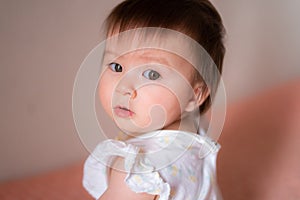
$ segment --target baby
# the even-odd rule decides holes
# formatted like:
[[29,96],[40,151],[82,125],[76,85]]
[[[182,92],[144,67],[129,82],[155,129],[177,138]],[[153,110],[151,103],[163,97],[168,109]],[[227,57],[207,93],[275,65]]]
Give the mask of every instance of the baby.
[[126,0],[113,9],[106,21],[106,41],[102,68],[98,89],[101,104],[103,108],[117,126],[127,137],[122,141],[109,139],[100,143],[86,161],[84,169],[83,185],[94,198],[104,200],[120,199],[137,200],[166,200],[170,199],[179,200],[222,199],[216,183],[215,166],[219,145],[207,136],[199,126],[199,114],[203,114],[211,106],[211,97],[216,91],[220,76],[225,49],[223,44],[224,28],[219,14],[210,2],[206,0]]

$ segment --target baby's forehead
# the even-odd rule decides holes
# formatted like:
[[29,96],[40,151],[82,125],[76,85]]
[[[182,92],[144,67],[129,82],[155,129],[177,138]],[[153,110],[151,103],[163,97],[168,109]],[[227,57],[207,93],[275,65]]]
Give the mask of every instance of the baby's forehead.
[[[178,39],[178,36],[166,33],[161,33],[135,32],[129,33],[122,33],[118,35],[113,35],[107,39],[104,54],[106,60],[124,60],[133,59],[143,61],[146,63],[153,62],[164,64],[171,67],[178,65],[191,65],[191,61],[194,53],[188,44],[189,43],[182,40]],[[187,60],[183,54],[184,51],[189,57]]]
[[151,60],[156,61],[165,60],[168,58],[179,60],[185,60],[185,59],[173,52],[169,51],[165,49],[151,48],[147,48],[135,49],[125,52],[121,52],[117,50],[113,51],[115,50],[111,48],[109,48],[104,51],[105,56],[115,57],[116,59],[123,58],[142,58],[146,60]]
[[160,29],[147,29],[146,30],[142,29],[132,30],[111,35],[106,39],[106,52],[112,52],[118,55],[122,55],[126,53],[131,52],[142,49],[143,50],[147,49],[151,49],[152,51],[156,51],[163,50],[167,52],[173,53],[180,56],[184,58],[187,56],[191,58],[195,56],[192,55],[196,52],[193,47],[195,41],[192,40],[185,35],[177,32],[168,32],[163,29],[163,31]]

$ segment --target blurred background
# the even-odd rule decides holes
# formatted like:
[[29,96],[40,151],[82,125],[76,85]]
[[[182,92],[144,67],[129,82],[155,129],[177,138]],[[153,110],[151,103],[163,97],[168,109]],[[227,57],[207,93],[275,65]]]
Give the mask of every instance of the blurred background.
[[[80,0],[29,0],[25,1],[15,0],[0,0],[0,90],[1,94],[0,115],[0,181],[25,177],[45,172],[67,166],[84,159],[88,154],[77,134],[72,115],[72,92],[74,79],[81,63],[88,53],[100,42],[101,25],[105,17],[120,0],[92,0],[88,1]],[[232,104],[293,79],[300,79],[300,36],[300,0],[255,0],[251,1],[239,0],[212,0],[214,4],[222,15],[227,32],[226,41],[227,50],[224,65],[224,79],[227,95],[228,103]]]

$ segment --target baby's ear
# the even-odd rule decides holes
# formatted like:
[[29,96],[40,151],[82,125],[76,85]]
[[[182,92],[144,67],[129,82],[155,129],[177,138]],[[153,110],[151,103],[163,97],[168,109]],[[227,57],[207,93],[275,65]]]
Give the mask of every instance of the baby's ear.
[[206,99],[209,95],[210,93],[208,88],[205,83],[201,81],[198,81],[194,84],[193,89],[194,95],[187,105],[185,109],[186,112],[191,112],[193,111],[201,105]]

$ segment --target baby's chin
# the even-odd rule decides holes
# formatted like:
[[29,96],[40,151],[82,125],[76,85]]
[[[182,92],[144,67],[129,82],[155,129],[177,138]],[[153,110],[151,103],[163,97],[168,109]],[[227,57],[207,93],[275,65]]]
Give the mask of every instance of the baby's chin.
[[159,130],[163,129],[164,126],[160,124],[161,125],[153,125],[153,124],[146,126],[140,126],[132,124],[128,125],[128,124],[126,125],[115,122],[118,128],[123,132],[130,137],[136,137],[150,132]]

